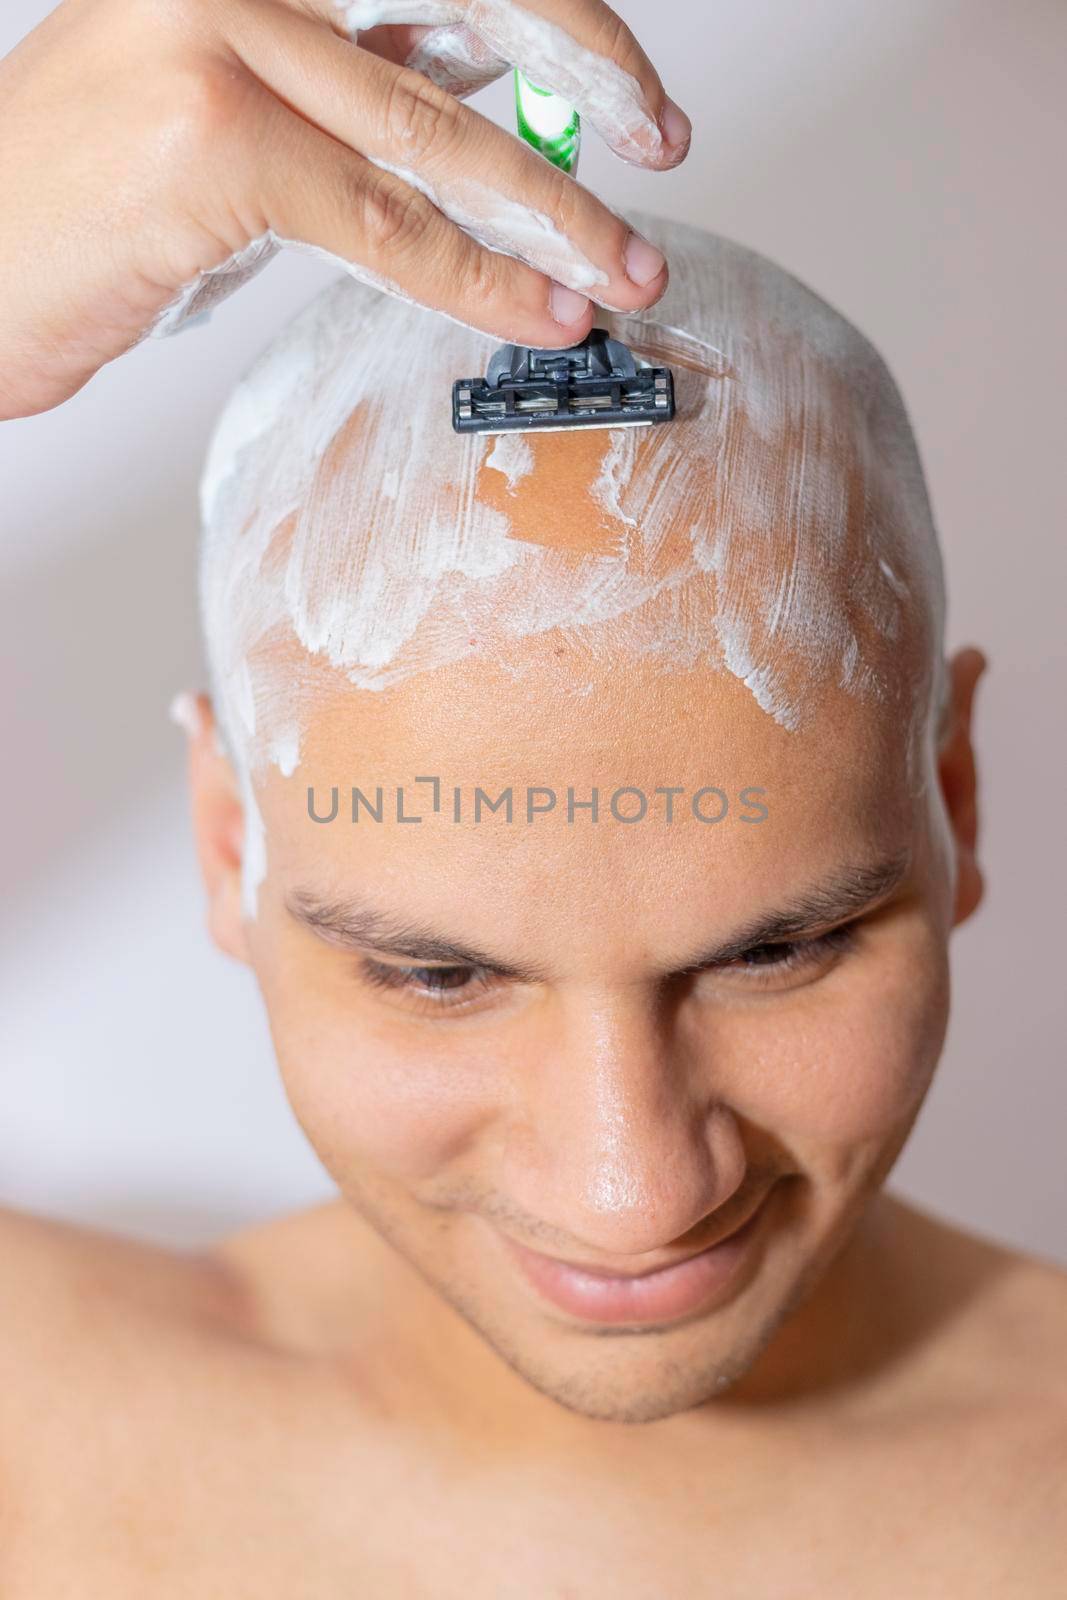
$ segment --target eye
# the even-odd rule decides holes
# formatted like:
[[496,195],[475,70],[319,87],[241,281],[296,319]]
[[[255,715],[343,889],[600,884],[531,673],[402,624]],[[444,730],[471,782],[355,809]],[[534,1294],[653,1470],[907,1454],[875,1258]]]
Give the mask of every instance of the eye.
[[743,983],[771,985],[781,977],[804,973],[815,973],[855,946],[857,923],[848,923],[808,940],[775,942],[752,947],[733,960],[709,969],[716,974],[737,974]]
[[492,977],[487,969],[470,966],[394,966],[365,957],[360,961],[360,971],[367,982],[376,987],[404,993],[425,1001],[428,1010],[459,1009],[492,987]]
[[[468,1009],[497,983],[490,969],[468,966],[395,966],[366,957],[359,960],[359,973],[369,985],[405,995],[431,1013]],[[816,975],[854,945],[856,922],[804,941],[783,941],[754,946],[731,961],[701,970],[735,979],[741,984],[756,987],[782,986],[783,979],[804,974]]]

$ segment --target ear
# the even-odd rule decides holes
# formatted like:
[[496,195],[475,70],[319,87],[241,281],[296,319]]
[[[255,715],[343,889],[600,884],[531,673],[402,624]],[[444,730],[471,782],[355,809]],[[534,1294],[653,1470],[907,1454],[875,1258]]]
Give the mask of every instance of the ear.
[[955,926],[968,918],[982,901],[984,882],[977,860],[977,773],[972,738],[972,713],[975,687],[988,662],[982,652],[971,646],[957,652],[947,664],[950,690],[946,717],[938,752],[939,781],[956,847],[957,867],[956,899],[951,924]]
[[248,964],[250,958],[243,920],[241,871],[244,846],[244,810],[237,778],[219,740],[212,705],[207,694],[177,696],[171,708],[172,719],[185,729],[188,740],[188,776],[196,850],[207,898],[207,925],[217,947],[234,958]]

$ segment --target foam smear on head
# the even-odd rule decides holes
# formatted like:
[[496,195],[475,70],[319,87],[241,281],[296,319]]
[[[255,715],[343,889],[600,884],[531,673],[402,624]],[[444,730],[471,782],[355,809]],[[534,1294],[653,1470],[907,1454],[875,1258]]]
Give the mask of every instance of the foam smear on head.
[[[667,672],[705,665],[737,676],[767,715],[791,731],[810,721],[827,689],[909,707],[939,658],[944,604],[940,562],[918,456],[896,388],[872,346],[833,310],[766,259],[697,229],[637,214],[633,222],[665,250],[672,268],[669,291],[651,311],[598,319],[642,354],[675,366],[679,417],[661,427],[556,433],[552,463],[580,463],[586,476],[573,492],[542,481],[545,441],[534,436],[456,435],[451,428],[450,381],[484,372],[493,340],[356,282],[341,280],[319,295],[268,349],[233,395],[215,431],[202,482],[201,604],[213,689],[227,748],[246,774],[268,764],[295,771],[308,716],[326,687],[378,691],[444,664],[479,654],[508,665],[519,639],[564,629],[589,653],[653,657]],[[563,491],[583,495],[591,538],[577,547],[553,537],[553,503]],[[245,904],[251,911],[264,856],[251,850]],[[911,674],[886,665],[906,655],[917,663]]]

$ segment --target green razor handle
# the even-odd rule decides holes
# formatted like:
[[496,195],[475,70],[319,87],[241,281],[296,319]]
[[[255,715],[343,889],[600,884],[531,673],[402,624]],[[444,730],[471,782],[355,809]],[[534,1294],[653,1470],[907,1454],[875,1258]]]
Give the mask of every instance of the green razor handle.
[[580,117],[574,107],[552,91],[535,85],[516,66],[514,73],[517,124],[520,135],[552,163],[572,175],[577,165],[580,143]]

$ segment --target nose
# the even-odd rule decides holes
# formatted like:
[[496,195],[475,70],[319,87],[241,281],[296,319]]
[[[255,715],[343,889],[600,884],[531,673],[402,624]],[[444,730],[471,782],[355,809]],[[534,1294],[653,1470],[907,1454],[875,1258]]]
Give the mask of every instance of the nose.
[[575,1000],[563,1005],[537,1070],[524,1078],[528,1088],[521,1110],[521,1136],[510,1141],[507,1188],[526,1216],[539,1218],[543,1235],[525,1242],[548,1253],[606,1264],[657,1252],[680,1241],[735,1193],[745,1177],[746,1159],[737,1118],[715,1093],[715,1074],[705,1055],[694,1057],[691,1031],[683,1041],[671,1018],[644,993],[634,991],[596,1000]]

